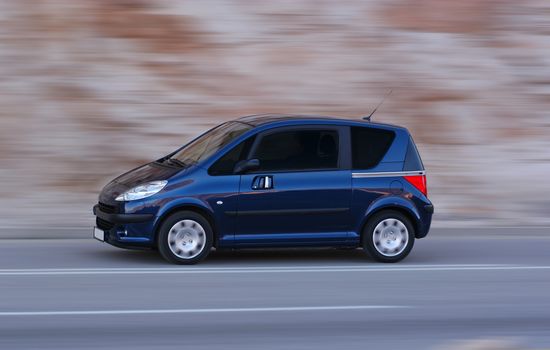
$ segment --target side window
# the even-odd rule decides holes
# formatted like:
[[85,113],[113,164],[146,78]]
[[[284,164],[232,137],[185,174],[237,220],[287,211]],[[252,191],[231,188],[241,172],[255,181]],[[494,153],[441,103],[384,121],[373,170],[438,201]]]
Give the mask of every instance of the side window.
[[260,160],[260,167],[259,171],[287,171],[336,169],[338,166],[338,132],[334,130],[293,130],[271,133],[262,138],[252,158],[256,158]]
[[208,173],[215,176],[224,175],[232,175],[235,166],[237,162],[244,159],[249,152],[255,138],[255,136],[253,136],[242,142],[229,151],[223,156],[219,159],[209,168]]
[[351,127],[352,147],[352,169],[367,169],[375,167],[382,159],[390,147],[395,137],[395,132],[381,129],[365,127]]

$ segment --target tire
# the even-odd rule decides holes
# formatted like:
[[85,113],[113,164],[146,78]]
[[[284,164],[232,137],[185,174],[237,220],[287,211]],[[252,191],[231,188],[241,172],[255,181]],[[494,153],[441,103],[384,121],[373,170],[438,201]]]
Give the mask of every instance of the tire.
[[400,212],[392,210],[386,210],[376,214],[368,221],[363,230],[362,235],[363,249],[373,258],[378,262],[393,263],[400,261],[408,255],[413,247],[415,238],[414,228],[409,219]]
[[192,211],[181,211],[171,215],[164,221],[159,230],[157,237],[157,243],[158,249],[162,257],[169,262],[177,264],[196,264],[205,258],[209,253],[213,244],[213,231],[208,221],[201,215]]

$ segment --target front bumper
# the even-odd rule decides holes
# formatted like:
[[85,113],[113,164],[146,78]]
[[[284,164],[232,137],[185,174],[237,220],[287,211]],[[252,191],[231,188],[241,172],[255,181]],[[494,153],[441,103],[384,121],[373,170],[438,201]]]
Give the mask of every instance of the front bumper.
[[93,208],[93,213],[98,217],[103,220],[116,224],[124,224],[146,222],[152,220],[155,216],[152,214],[125,214],[109,213],[105,212],[100,209],[99,205],[95,205]]
[[125,248],[146,248],[152,246],[151,226],[155,218],[155,214],[126,214],[115,212],[108,212],[102,209],[102,205],[95,205],[93,208],[93,213],[96,217],[96,227],[104,232],[104,242],[108,243],[115,246]]

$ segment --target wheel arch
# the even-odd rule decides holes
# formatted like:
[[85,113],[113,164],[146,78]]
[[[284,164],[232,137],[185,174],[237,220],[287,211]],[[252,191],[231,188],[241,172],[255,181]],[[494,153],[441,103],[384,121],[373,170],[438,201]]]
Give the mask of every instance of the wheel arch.
[[360,238],[360,244],[363,245],[363,231],[365,227],[371,218],[375,215],[381,212],[386,211],[396,211],[400,213],[406,217],[411,223],[415,231],[415,237],[421,231],[421,227],[420,216],[413,204],[403,199],[404,203],[400,201],[393,201],[385,203],[373,203],[367,210],[362,220],[358,231]]
[[217,229],[213,214],[209,209],[203,206],[197,204],[191,203],[181,203],[173,206],[163,212],[158,218],[154,227],[153,233],[154,233],[153,241],[157,244],[158,232],[162,225],[168,217],[175,213],[182,211],[189,211],[194,212],[202,216],[207,220],[211,227],[213,231],[213,246],[217,248],[218,240]]

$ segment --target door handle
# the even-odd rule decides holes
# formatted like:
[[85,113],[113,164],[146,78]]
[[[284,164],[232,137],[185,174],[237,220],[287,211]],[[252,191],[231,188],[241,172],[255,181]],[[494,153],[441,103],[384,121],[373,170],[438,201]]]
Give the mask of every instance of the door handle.
[[263,176],[256,176],[253,181],[252,184],[252,189],[257,190],[273,189],[273,177],[269,175],[265,175]]

